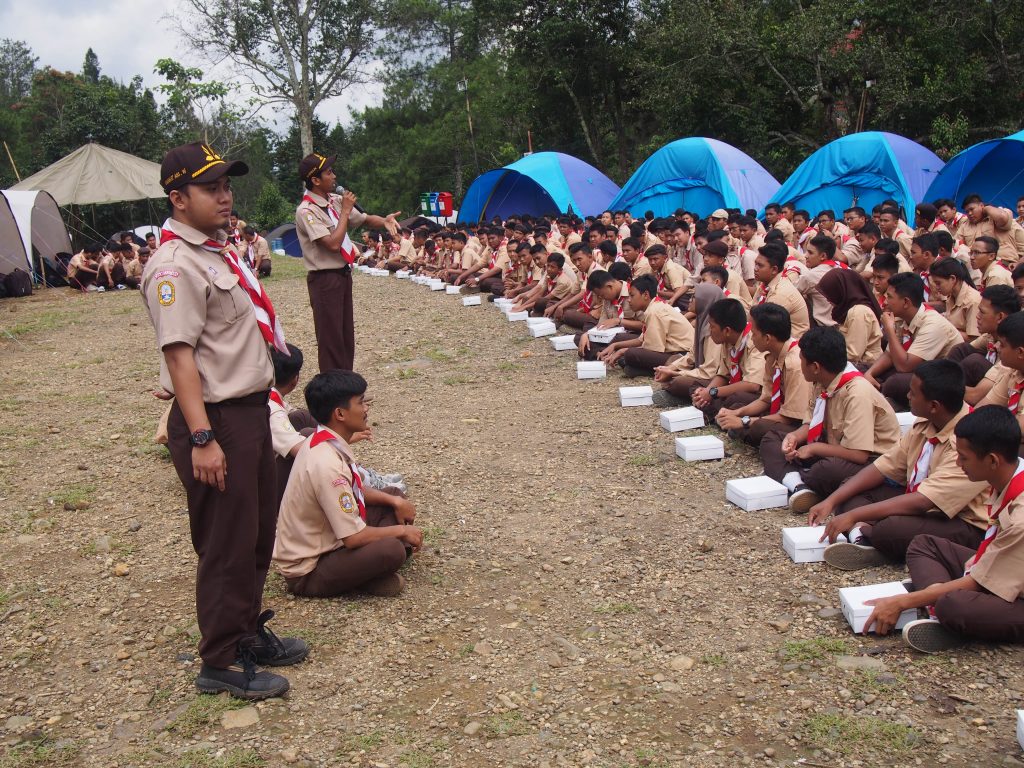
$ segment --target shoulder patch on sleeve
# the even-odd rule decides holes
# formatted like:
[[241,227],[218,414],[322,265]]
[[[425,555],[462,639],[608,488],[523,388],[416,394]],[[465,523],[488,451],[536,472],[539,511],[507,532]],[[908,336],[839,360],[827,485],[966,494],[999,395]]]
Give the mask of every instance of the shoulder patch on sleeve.
[[346,491],[340,494],[339,499],[339,505],[342,511],[347,513],[354,514],[357,512],[357,504],[352,494]]
[[349,481],[344,477],[339,477],[331,482],[332,487],[338,487],[343,485],[347,486],[350,485]]
[[175,300],[175,291],[174,284],[168,280],[164,280],[157,284],[157,295],[159,304],[164,307],[168,307],[174,304]]

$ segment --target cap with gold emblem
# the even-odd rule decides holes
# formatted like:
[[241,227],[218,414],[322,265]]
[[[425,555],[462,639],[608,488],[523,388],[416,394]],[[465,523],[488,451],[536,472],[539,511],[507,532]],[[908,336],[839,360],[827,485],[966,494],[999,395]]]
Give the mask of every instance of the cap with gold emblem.
[[250,168],[242,161],[226,161],[208,145],[197,142],[176,147],[167,153],[161,165],[161,185],[166,193],[193,183],[207,183],[215,181],[225,175],[238,176],[247,174]]
[[331,167],[335,161],[336,155],[325,156],[315,153],[313,153],[303,158],[299,164],[299,178],[304,181],[315,176],[324,170]]

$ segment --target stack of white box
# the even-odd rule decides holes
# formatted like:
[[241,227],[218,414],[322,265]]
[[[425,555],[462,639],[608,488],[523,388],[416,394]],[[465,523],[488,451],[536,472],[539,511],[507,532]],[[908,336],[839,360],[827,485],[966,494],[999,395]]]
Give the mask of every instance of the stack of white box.
[[625,329],[620,326],[604,329],[593,328],[588,332],[588,336],[591,342],[605,344],[610,344],[615,340],[615,336],[625,332]]
[[553,335],[557,330],[553,321],[546,318],[527,318],[527,324],[531,337],[536,338]]
[[507,318],[510,322],[526,321],[529,317],[529,313],[526,311],[522,311],[512,312],[510,311],[505,313]]
[[500,310],[505,311],[509,308],[513,306],[515,302],[511,299],[503,298],[496,298],[493,303]]
[[481,306],[481,297],[478,293],[477,295],[467,296],[462,299],[463,306]]
[[596,379],[605,378],[606,374],[606,367],[604,362],[600,361],[582,361],[577,363],[577,371],[578,379]]
[[442,280],[437,279],[435,280],[430,280],[429,284],[431,291],[441,291],[445,290],[447,286]]
[[660,424],[666,431],[675,432],[705,427],[704,413],[699,409],[692,406],[685,407],[662,412],[659,417]]
[[397,270],[395,273],[395,277],[399,279],[410,279],[411,273],[407,270]]
[[461,293],[461,286],[447,285],[445,289],[447,295],[457,295]]
[[555,351],[563,351],[576,350],[577,348],[574,335],[562,335],[558,336],[555,336],[549,339]]
[[786,506],[788,501],[788,491],[786,487],[767,476],[757,476],[748,478],[729,480],[726,484],[726,499],[746,511],[755,511]]
[[700,461],[724,459],[724,444],[718,437],[706,435],[683,438],[675,438],[676,452],[679,457],[687,461]]
[[[840,588],[839,592],[841,608],[844,616],[855,633],[862,633],[867,619],[873,611],[873,607],[863,604],[868,600],[894,596],[908,593],[906,587],[900,582],[890,582],[888,583],[845,588]],[[900,630],[909,622],[917,619],[917,609],[909,609],[902,612],[896,624],[895,629]]]
[[[825,531],[825,526],[817,526],[813,527],[804,526],[782,528],[782,547],[795,563],[808,563],[823,562],[825,549],[829,544],[828,540],[819,541]],[[847,540],[845,536],[840,534],[837,538],[837,542]]]
[[631,407],[648,406],[652,405],[653,391],[652,386],[640,386],[636,387],[619,387],[620,400],[622,407]]

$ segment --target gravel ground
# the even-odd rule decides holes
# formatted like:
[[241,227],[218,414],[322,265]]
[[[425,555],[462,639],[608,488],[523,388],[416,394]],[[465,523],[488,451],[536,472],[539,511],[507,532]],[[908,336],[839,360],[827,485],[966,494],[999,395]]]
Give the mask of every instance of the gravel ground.
[[[425,549],[406,570],[409,588],[399,599],[294,600],[275,575],[267,585],[266,605],[277,610],[276,632],[303,635],[314,646],[310,661],[290,670],[290,696],[248,707],[195,693],[194,563],[181,490],[164,449],[150,442],[162,406],[150,396],[158,372],[152,332],[137,294],[78,295],[61,288],[0,306],[0,766],[435,766],[1021,765],[1013,710],[1024,705],[1021,649],[975,645],[953,655],[926,657],[909,652],[898,639],[853,637],[837,608],[837,587],[903,578],[896,567],[846,575],[817,565],[793,565],[781,550],[780,527],[798,523],[784,509],[747,514],[724,502],[724,480],[760,473],[751,451],[729,443],[725,461],[691,464],[679,462],[653,408],[620,408],[617,374],[604,381],[576,381],[571,352],[557,353],[489,306],[463,308],[459,299],[395,280],[357,275],[358,368],[370,381],[377,441],[357,447],[363,464],[405,474],[427,536]],[[278,258],[268,286],[288,333],[315,369],[315,348],[301,265]]]

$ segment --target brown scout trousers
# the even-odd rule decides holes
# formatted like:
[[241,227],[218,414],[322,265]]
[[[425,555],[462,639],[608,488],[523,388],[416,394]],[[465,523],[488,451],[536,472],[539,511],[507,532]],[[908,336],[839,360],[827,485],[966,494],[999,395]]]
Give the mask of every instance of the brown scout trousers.
[[[760,455],[766,475],[779,482],[790,472],[798,472],[804,485],[822,498],[826,497],[836,490],[842,483],[865,466],[841,458],[833,457],[820,458],[805,462],[789,463],[784,456],[780,447],[785,435],[772,430],[763,437],[760,447]],[[873,461],[877,456],[869,456],[868,462]]]
[[[1024,598],[1009,602],[983,589],[979,591],[955,591],[940,598],[934,606],[937,619],[948,629],[974,639],[996,642],[1024,642]],[[934,584],[948,582],[962,577],[965,564],[976,551],[939,537],[925,534],[915,537],[907,550],[906,561],[915,590],[922,590]]]
[[199,652],[204,662],[216,668],[226,668],[236,661],[239,641],[256,634],[263,590],[275,540],[277,514],[276,497],[276,471],[269,425],[268,390],[232,400],[205,405],[215,438],[225,454],[228,472],[223,492],[194,478],[189,430],[176,400],[168,419],[168,445],[177,474],[186,492],[192,542],[197,555],[196,600],[200,639]]
[[[408,555],[403,541],[390,537],[371,542],[355,549],[348,549],[343,546],[321,556],[312,571],[300,577],[286,579],[289,591],[302,597],[334,597],[354,590],[364,584],[396,572],[405,562]],[[381,527],[398,525],[397,520],[391,507],[380,505],[368,505],[366,509],[366,522],[368,526]]]
[[355,350],[355,340],[351,268],[314,270],[307,274],[307,286],[313,314],[315,334],[317,340],[319,369],[321,373],[336,369],[353,370]]

